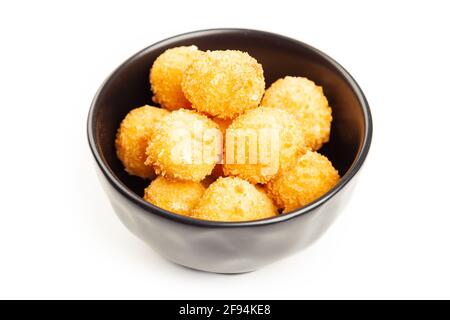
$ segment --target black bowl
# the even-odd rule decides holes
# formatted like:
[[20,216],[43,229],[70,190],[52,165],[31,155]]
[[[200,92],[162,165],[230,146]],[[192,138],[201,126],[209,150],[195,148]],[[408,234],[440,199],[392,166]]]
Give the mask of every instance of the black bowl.
[[[321,236],[333,222],[351,191],[356,173],[360,170],[369,150],[372,132],[372,122],[368,104],[360,88],[348,72],[331,58],[314,48],[299,41],[275,34],[254,30],[232,29],[217,29],[186,33],[157,43],[134,55],[113,72],[100,88],[92,103],[88,119],[88,140],[98,169],[99,177],[117,215],[128,229],[162,255],[173,262],[192,268],[216,273],[239,273],[252,271],[307,247]],[[127,175],[116,156],[114,144],[115,133],[122,119],[133,108],[152,103],[148,80],[149,70],[154,60],[168,48],[194,44],[203,50],[234,49],[246,51],[263,65],[267,85],[286,75],[307,77],[323,87],[333,109],[332,140],[319,151],[329,157],[342,176],[340,182],[326,194],[308,206],[290,213],[263,220],[244,222],[215,222],[198,220],[171,213],[146,202],[141,197],[148,182]]]

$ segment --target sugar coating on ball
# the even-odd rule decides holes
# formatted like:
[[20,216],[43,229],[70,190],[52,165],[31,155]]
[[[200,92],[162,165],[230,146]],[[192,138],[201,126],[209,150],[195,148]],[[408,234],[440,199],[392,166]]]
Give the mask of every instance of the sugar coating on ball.
[[225,175],[237,176],[255,184],[258,183],[266,183],[278,173],[279,169],[288,167],[295,162],[298,155],[305,153],[306,149],[300,123],[292,114],[281,109],[262,107],[248,111],[234,120],[228,128],[226,138],[224,171]]
[[333,166],[331,162],[325,156],[313,151],[308,151],[306,154],[298,158],[296,165],[291,167],[289,170],[283,171],[266,185],[266,190],[278,207],[284,209],[285,213],[302,207],[314,201],[326,193],[336,185],[340,178],[338,172]]
[[220,178],[209,186],[193,211],[192,216],[199,219],[215,221],[244,221],[257,220],[276,216],[278,212],[272,201],[265,193],[262,189],[258,188],[246,181],[235,177],[227,177],[225,178]]
[[115,142],[117,155],[123,164],[126,170],[130,175],[134,175],[143,178],[152,178],[155,174],[153,168],[145,164],[146,158],[146,148],[151,135],[158,121],[170,113],[166,110],[146,105],[135,109],[129,112],[121,123],[117,133]]
[[192,110],[180,109],[171,113],[160,121],[151,138],[146,151],[147,157],[146,164],[154,167],[155,171],[158,175],[162,175],[170,179],[174,179],[192,181],[200,181],[211,173],[218,159],[218,154],[221,147],[221,135],[216,123],[207,117]]
[[263,68],[255,59],[246,53],[234,50],[228,50],[224,51],[209,51],[197,57],[191,65],[186,70],[183,77],[182,86],[183,91],[187,99],[192,103],[192,107],[197,110],[220,118],[233,118],[249,109],[256,108],[260,103],[265,87]]
[[144,195],[145,200],[163,209],[179,214],[189,216],[203,194],[206,188],[201,184],[203,183],[188,181],[183,181],[169,180],[159,175],[145,190]]
[[150,81],[153,94],[153,101],[159,104],[164,108],[171,110],[176,110],[180,108],[190,108],[191,106],[190,102],[185,97],[181,88],[181,83],[184,71],[201,52],[196,46],[185,46],[168,49],[156,59],[150,71]]
[[324,94],[322,87],[318,86],[312,81],[302,77],[292,77],[288,76],[275,82],[266,90],[261,105],[268,107],[280,108],[294,113],[301,122],[305,137],[306,145],[314,150],[318,150],[323,144],[329,141],[331,123],[332,121],[332,111]]

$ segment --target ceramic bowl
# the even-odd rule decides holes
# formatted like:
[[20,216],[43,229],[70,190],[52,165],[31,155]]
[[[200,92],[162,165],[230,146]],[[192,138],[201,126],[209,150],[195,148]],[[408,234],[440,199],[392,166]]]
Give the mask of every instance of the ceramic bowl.
[[[91,105],[87,124],[88,140],[101,183],[118,217],[127,228],[162,256],[175,263],[195,269],[219,273],[240,273],[252,271],[304,249],[321,237],[334,221],[347,201],[356,182],[355,178],[361,169],[370,148],[372,132],[372,122],[368,104],[361,89],[349,73],[333,59],[320,51],[302,42],[276,34],[254,30],[232,29],[213,29],[193,32],[176,36],[149,46],[127,60],[114,71],[100,87]],[[121,121],[131,109],[147,104],[152,104],[148,78],[150,68],[157,57],[168,48],[196,44],[202,50],[233,49],[246,51],[263,65],[267,85],[286,75],[307,77],[323,87],[333,111],[331,139],[320,151],[330,159],[338,170],[342,178],[333,189],[309,205],[293,212],[264,220],[244,222],[215,222],[198,220],[171,213],[142,200],[143,191],[149,182],[127,175],[116,155],[114,143],[116,131]]]

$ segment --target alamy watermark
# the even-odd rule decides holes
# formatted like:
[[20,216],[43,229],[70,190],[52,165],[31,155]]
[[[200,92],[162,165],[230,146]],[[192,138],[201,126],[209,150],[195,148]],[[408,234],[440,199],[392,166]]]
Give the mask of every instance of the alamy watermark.
[[189,130],[185,128],[177,128],[172,132],[177,142],[171,151],[172,162],[183,164],[195,164],[210,163],[212,159],[216,159],[216,163],[226,164],[241,165],[253,164],[261,166],[261,173],[265,175],[276,174],[279,168],[280,136],[280,129],[271,128],[251,129],[226,129],[225,138],[218,129],[203,129],[201,125],[194,126],[194,130]]

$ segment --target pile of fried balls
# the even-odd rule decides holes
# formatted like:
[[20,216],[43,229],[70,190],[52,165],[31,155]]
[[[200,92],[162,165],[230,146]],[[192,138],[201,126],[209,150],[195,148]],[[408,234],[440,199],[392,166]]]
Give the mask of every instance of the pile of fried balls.
[[[329,191],[339,180],[339,174],[327,158],[317,152],[323,144],[329,141],[332,111],[321,87],[306,78],[289,76],[275,81],[266,91],[263,67],[247,53],[234,50],[201,51],[195,46],[169,48],[155,60],[150,70],[150,83],[154,102],[161,107],[144,106],[131,110],[122,121],[115,140],[117,155],[123,164],[127,173],[151,181],[144,193],[145,200],[170,212],[198,219],[217,221],[246,221],[262,219],[284,214],[307,205]],[[253,159],[250,150],[268,150],[267,140],[258,135],[267,129],[277,133],[277,156],[260,161]],[[234,132],[237,138],[250,132],[257,133],[253,143],[244,143],[248,137],[241,137],[240,143],[225,147],[229,138],[228,132]],[[228,157],[220,154],[240,151],[244,161],[227,163]],[[189,150],[202,150],[199,156]]]

